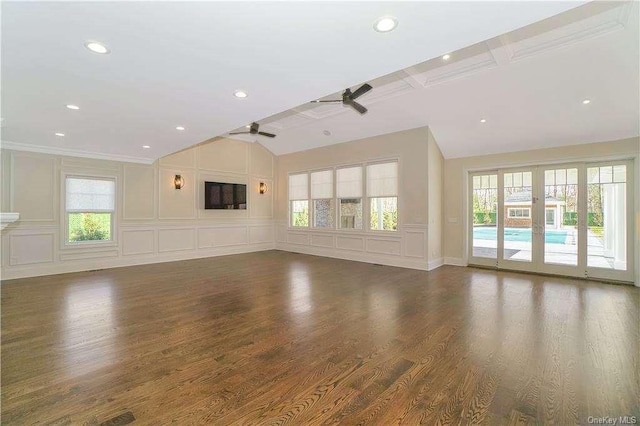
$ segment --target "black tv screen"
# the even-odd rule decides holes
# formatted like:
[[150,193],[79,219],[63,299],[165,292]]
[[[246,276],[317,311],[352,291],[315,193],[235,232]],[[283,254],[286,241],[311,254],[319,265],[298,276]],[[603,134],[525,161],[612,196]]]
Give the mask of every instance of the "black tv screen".
[[204,205],[205,209],[247,209],[246,184],[223,183],[217,182],[205,182],[205,190]]

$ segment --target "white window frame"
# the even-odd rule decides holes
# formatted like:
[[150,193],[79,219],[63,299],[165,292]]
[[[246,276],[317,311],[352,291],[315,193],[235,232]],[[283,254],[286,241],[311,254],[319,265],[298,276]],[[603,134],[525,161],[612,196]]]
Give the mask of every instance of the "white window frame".
[[[365,225],[368,218],[368,209],[364,204],[366,200],[366,163],[357,163],[355,164],[350,164],[337,166],[334,170],[334,186],[335,212],[334,227],[337,231],[344,232],[365,232],[369,228]],[[343,169],[355,168],[360,166],[362,175],[361,182],[361,197],[352,197],[342,198],[338,196],[338,170]],[[362,221],[363,223],[361,228],[341,228],[341,199],[349,200],[352,199],[360,199],[362,212]]]
[[[507,215],[509,219],[531,219],[531,208],[529,207],[509,207],[507,210]],[[527,216],[518,216],[512,215],[512,211],[516,211],[518,210],[522,210],[523,212],[527,211]]]
[[[337,225],[336,223],[337,195],[336,188],[337,190],[337,181],[336,183],[337,173],[336,168],[324,168],[320,169],[309,170],[309,216],[310,214],[309,222],[310,220],[309,227],[319,231],[335,230]],[[332,198],[313,198],[312,189],[312,173],[326,172],[328,171],[332,173]],[[315,224],[315,200],[329,200],[333,203],[334,211],[332,219],[332,226],[328,227],[317,227]]]
[[[310,184],[311,186],[310,171],[300,171],[298,172],[291,172],[287,174],[287,196],[288,210],[287,227],[293,229],[297,229],[301,230],[306,229],[310,229],[313,222],[312,213],[312,207],[310,199]],[[294,200],[290,199],[290,180],[291,176],[298,175],[304,175],[307,174],[307,199],[298,199]],[[308,210],[308,226],[293,226],[292,207],[292,201],[306,201]]]
[[[392,235],[397,235],[400,230],[400,215],[401,207],[400,202],[401,172],[399,159],[394,158],[392,159],[388,159],[369,162],[364,165],[364,177],[366,208],[367,231],[378,234],[385,233]],[[368,184],[367,167],[369,166],[381,164],[389,164],[391,163],[395,163],[397,168],[397,174],[396,178],[397,182],[397,190],[395,196],[371,197],[368,193]],[[396,230],[372,229],[371,226],[371,200],[374,198],[396,198],[396,203],[398,214],[398,220]]]
[[[60,239],[62,249],[99,247],[112,246],[118,246],[117,214],[118,210],[119,186],[118,177],[115,175],[109,175],[89,173],[81,173],[63,172],[61,176],[60,207],[62,224],[61,228],[64,232]],[[68,211],[66,208],[66,178],[72,178],[94,180],[100,180],[113,181],[115,189],[113,211],[96,211],[92,213],[111,213],[111,219],[110,240],[105,240],[81,241],[73,242],[69,241],[69,213],[82,213],[82,211]]]

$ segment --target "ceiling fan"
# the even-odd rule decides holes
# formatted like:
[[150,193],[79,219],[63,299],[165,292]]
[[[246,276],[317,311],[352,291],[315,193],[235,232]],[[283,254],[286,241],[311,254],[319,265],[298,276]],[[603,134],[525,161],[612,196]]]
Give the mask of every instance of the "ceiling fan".
[[353,92],[349,89],[347,89],[343,92],[341,100],[317,100],[312,103],[341,103],[344,105],[349,106],[353,108],[361,114],[365,114],[368,110],[367,108],[360,104],[354,100],[369,92],[372,88],[372,86],[366,83],[365,83]]
[[233,132],[229,133],[229,135],[250,134],[256,135],[254,134],[265,136],[271,138],[275,138],[276,136],[275,134],[259,131],[259,124],[255,122],[252,122],[249,128],[249,131],[239,132]]

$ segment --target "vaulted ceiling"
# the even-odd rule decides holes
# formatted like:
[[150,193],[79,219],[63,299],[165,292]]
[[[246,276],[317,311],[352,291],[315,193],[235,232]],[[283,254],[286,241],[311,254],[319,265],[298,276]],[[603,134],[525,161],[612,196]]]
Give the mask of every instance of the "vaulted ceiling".
[[[368,82],[375,88],[357,100],[370,109],[362,116],[350,108],[337,104],[308,103],[261,121],[263,130],[279,134],[274,140],[258,137],[243,139],[259,141],[278,154],[282,154],[421,126],[429,125],[446,158],[460,157],[637,137],[640,133],[640,70],[638,18],[640,14],[638,2],[593,2],[561,14],[448,54],[447,60],[438,57]],[[341,90],[322,99],[339,99]]]
[[[538,144],[565,143],[570,140],[634,133],[627,124],[631,71],[629,49],[628,37],[637,33],[637,23],[623,4],[613,19],[607,10],[591,10],[586,14],[607,14],[605,21],[546,40],[538,28],[530,38],[526,31],[503,39],[495,37],[579,7],[583,2],[66,2],[2,2],[2,147],[147,162],[262,119],[278,137],[272,140],[259,140],[275,153],[284,153],[429,124],[447,156],[468,152],[466,147],[491,141],[488,150],[513,149],[535,140]],[[376,88],[361,101],[372,110],[362,117],[339,106],[309,107],[307,102],[369,80]],[[396,16],[399,26],[389,34],[373,31],[372,22],[384,15]],[[92,39],[109,46],[110,55],[93,54],[83,46]],[[563,125],[547,126],[554,120],[585,126],[571,134]],[[592,96],[590,115],[585,115],[580,100]],[[235,98],[232,93],[240,88],[250,95],[245,99]],[[439,57],[447,52],[453,57],[444,65]],[[478,126],[481,117],[488,119],[485,127]],[[67,103],[81,107],[77,110],[66,109]]]

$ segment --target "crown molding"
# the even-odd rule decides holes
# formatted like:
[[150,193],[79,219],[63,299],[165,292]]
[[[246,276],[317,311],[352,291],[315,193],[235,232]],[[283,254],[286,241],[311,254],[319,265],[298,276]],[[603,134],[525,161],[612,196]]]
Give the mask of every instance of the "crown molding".
[[151,164],[156,160],[147,158],[133,157],[124,155],[97,153],[85,151],[66,148],[44,146],[12,142],[2,140],[4,141],[0,141],[0,148],[18,151],[22,151],[56,155],[113,161],[146,164]]

